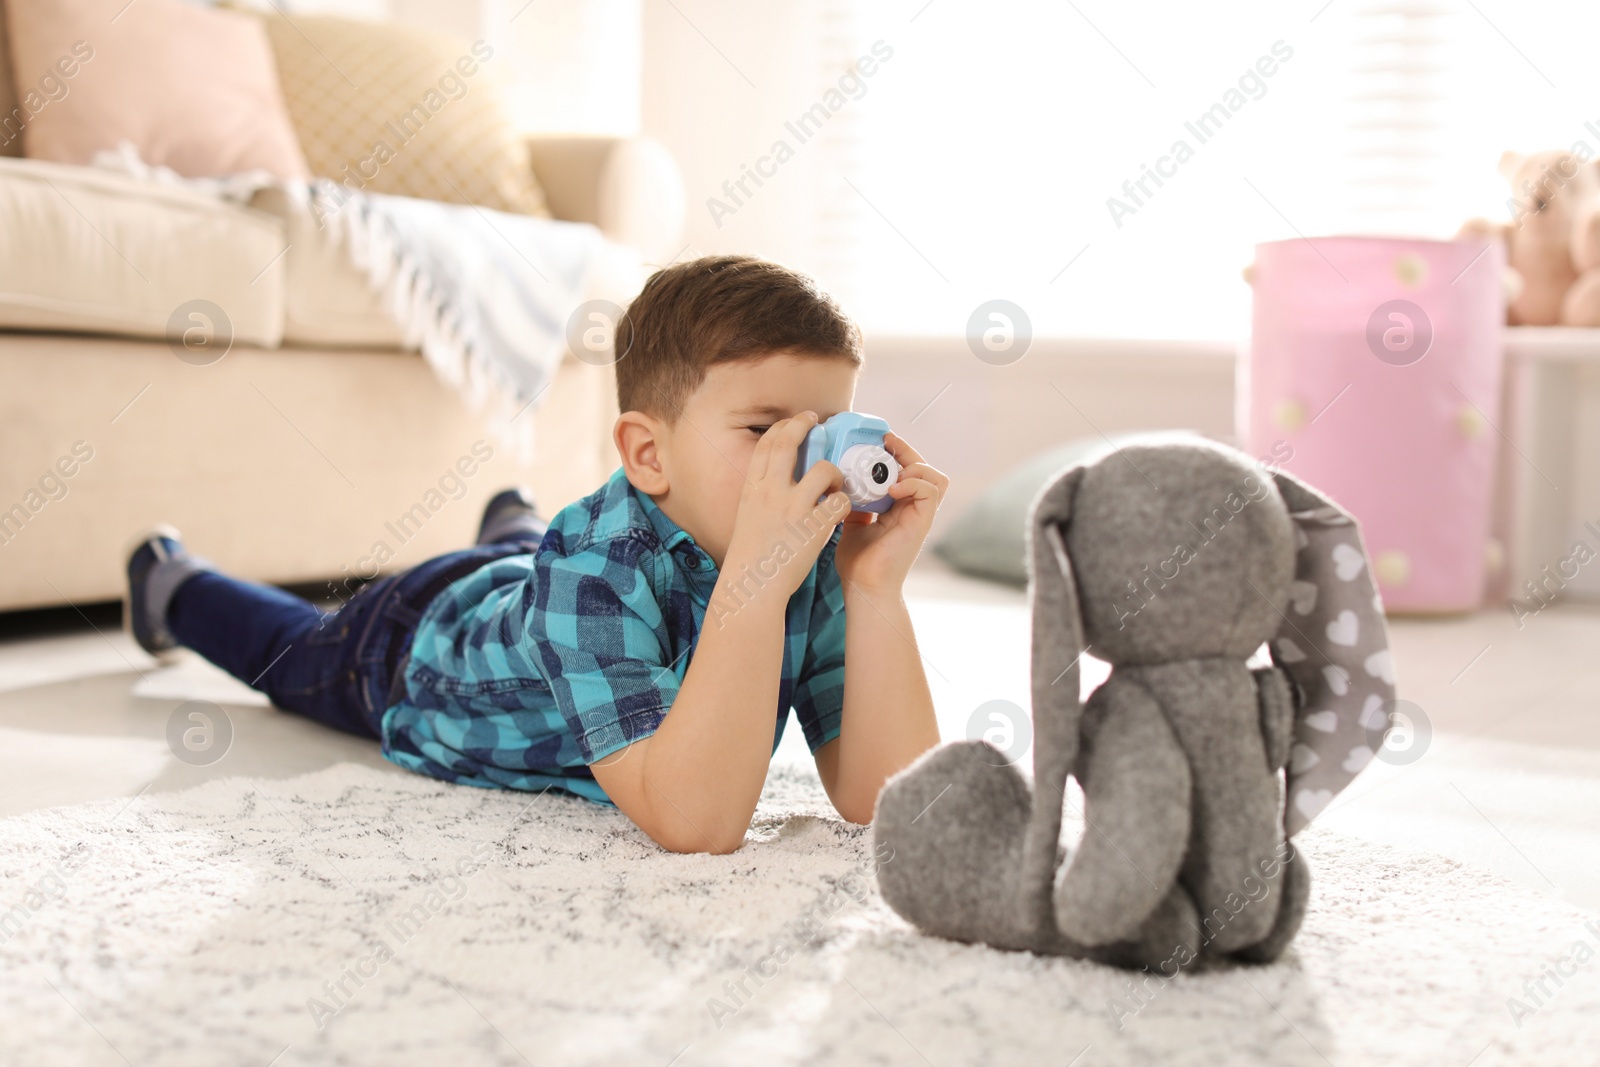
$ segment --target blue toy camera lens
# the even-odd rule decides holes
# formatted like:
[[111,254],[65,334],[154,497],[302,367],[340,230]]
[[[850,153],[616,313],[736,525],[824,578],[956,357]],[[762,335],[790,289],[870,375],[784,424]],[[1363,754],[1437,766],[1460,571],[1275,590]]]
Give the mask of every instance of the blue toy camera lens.
[[850,500],[853,510],[883,513],[894,504],[887,488],[899,477],[900,465],[884,446],[889,424],[878,417],[858,412],[840,412],[812,429],[798,450],[795,477],[799,481],[815,463],[825,460],[838,465],[843,476],[843,489]]

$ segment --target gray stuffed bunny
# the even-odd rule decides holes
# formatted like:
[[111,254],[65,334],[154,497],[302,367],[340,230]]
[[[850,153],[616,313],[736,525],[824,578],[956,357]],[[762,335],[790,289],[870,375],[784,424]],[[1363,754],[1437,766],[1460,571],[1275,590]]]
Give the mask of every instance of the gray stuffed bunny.
[[[1197,960],[1225,958],[1262,962],[1277,958],[1300,928],[1310,887],[1307,863],[1288,841],[1374,756],[1388,727],[1395,687],[1382,610],[1354,519],[1284,472],[1269,475],[1240,452],[1198,441],[1131,443],[1062,472],[1035,500],[1029,538],[1034,744],[1034,785],[994,747],[982,741],[955,742],[930,752],[887,783],[874,818],[885,902],[921,930],[945,938],[1173,972]],[[1083,787],[1086,831],[1070,855],[1060,838],[1067,775]],[[1085,650],[1113,665],[1110,677],[1080,705],[1079,660]],[[1245,662],[1267,642],[1275,665],[1251,670]]]

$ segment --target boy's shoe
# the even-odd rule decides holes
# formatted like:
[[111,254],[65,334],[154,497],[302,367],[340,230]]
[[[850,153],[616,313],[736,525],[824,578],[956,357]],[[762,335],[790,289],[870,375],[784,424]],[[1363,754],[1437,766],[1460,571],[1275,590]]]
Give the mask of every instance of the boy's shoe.
[[181,582],[204,568],[201,561],[190,555],[182,544],[180,532],[169,526],[159,526],[133,540],[127,563],[128,592],[124,602],[123,627],[146,652],[162,660],[171,658],[169,654],[179,646],[166,624],[165,617],[172,595]]
[[490,544],[516,537],[526,540],[540,540],[547,525],[538,517],[536,503],[519,487],[512,487],[495,494],[486,505],[481,519],[476,541],[478,545]]

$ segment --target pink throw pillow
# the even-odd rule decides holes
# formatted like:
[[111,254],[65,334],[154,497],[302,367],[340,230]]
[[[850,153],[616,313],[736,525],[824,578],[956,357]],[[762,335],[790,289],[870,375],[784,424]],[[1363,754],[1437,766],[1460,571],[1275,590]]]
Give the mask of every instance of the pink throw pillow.
[[144,161],[190,176],[222,176],[260,168],[282,178],[306,178],[309,173],[283,101],[270,44],[258,20],[245,14],[202,8],[172,0],[5,0],[19,100],[26,119],[23,148],[27,157],[87,165],[96,153],[131,141]]

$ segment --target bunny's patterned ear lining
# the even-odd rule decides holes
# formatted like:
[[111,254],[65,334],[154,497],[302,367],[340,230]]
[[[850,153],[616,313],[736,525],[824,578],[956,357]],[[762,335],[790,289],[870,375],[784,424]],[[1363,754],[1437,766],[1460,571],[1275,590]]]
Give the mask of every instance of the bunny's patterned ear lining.
[[1318,815],[1376,755],[1390,726],[1395,690],[1395,677],[1383,609],[1355,521],[1337,507],[1327,506],[1293,513],[1297,562],[1284,622],[1270,646],[1275,663],[1289,674],[1306,699],[1298,710],[1287,776],[1286,833],[1291,837]]

